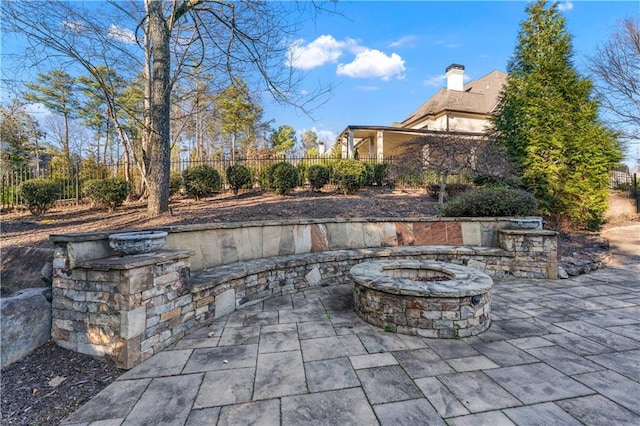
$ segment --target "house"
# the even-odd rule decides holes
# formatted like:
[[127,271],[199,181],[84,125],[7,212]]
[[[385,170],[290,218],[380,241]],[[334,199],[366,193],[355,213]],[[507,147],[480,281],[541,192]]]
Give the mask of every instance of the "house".
[[464,84],[464,65],[452,64],[446,68],[447,87],[440,90],[405,119],[390,126],[370,126],[350,125],[340,134],[344,157],[353,157],[356,149],[360,157],[375,157],[379,158],[401,155],[404,151],[404,143],[420,136],[460,136],[466,138],[480,137],[484,135],[491,116],[497,106],[502,89],[507,79],[507,74],[496,70],[478,79]]

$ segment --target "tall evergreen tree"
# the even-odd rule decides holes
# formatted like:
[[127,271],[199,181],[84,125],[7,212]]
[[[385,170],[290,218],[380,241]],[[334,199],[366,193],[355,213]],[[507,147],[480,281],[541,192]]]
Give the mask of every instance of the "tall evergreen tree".
[[278,129],[273,132],[270,137],[270,144],[272,148],[276,151],[277,155],[285,155],[291,151],[295,147],[296,137],[295,130],[289,125],[283,125],[278,127]]
[[557,228],[567,227],[598,228],[607,206],[608,188],[608,170],[622,158],[616,135],[598,120],[598,103],[591,97],[593,84],[589,79],[581,77],[572,64],[572,44],[563,17],[558,11],[556,3],[548,7],[546,0],[539,0],[527,6],[528,19],[522,22],[517,45],[508,66],[509,79],[492,121],[492,135],[506,146],[507,150],[519,166],[525,186],[538,198],[540,212],[549,218],[552,225]]
[[29,90],[24,96],[26,100],[41,103],[51,111],[59,114],[63,117],[64,127],[64,131],[61,142],[64,157],[70,162],[70,143],[69,138],[70,120],[76,118],[79,105],[76,91],[76,80],[71,76],[62,70],[53,70],[48,73],[38,73],[37,83],[27,83],[26,85]]

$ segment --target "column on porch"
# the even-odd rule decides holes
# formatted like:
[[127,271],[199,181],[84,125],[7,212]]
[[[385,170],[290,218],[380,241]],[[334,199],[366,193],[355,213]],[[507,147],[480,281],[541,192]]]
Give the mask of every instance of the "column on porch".
[[376,155],[378,160],[381,161],[384,159],[384,133],[382,130],[378,130],[376,134]]

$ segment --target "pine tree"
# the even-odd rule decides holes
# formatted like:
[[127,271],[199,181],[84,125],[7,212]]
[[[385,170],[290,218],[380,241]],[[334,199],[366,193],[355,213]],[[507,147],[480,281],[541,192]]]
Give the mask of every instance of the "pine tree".
[[527,6],[528,19],[521,23],[517,46],[508,65],[509,79],[492,121],[492,134],[507,150],[519,166],[524,184],[537,198],[540,212],[557,228],[572,227],[595,229],[600,225],[607,206],[608,172],[621,158],[621,151],[615,135],[598,120],[598,103],[591,97],[593,85],[589,79],[581,77],[573,66],[571,37],[567,32],[563,16],[558,12],[556,3],[548,7],[546,1],[540,0]]

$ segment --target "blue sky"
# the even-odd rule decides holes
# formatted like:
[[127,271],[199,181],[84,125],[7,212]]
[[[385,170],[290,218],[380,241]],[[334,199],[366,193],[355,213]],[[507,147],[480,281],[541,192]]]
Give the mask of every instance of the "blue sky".
[[[294,65],[306,75],[301,88],[311,91],[318,83],[334,85],[333,94],[323,106],[313,112],[311,118],[291,108],[278,107],[265,100],[266,117],[275,119],[275,125],[290,124],[297,130],[314,128],[327,139],[352,124],[387,125],[404,119],[445,84],[444,69],[452,63],[465,64],[465,78],[476,79],[496,69],[504,71],[516,45],[520,22],[526,19],[525,9],[528,2],[520,1],[431,2],[362,1],[358,2],[339,2],[337,8],[342,14],[321,14],[316,20],[305,25],[296,44]],[[576,67],[586,74],[586,57],[592,54],[597,46],[607,41],[621,19],[640,14],[640,1],[615,2],[595,1],[559,2],[573,41]]]

